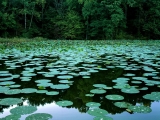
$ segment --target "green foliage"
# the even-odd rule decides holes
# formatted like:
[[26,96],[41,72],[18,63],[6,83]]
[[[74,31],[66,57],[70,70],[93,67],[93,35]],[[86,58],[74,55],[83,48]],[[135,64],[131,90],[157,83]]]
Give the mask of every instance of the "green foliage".
[[69,11],[65,14],[67,15],[63,17],[65,18],[61,18],[58,22],[57,20],[55,24],[60,28],[60,30],[62,38],[67,39],[78,39],[76,38],[80,39],[83,32],[82,29],[83,29],[83,25],[81,21],[80,22],[80,17],[78,15],[75,11]]
[[29,0],[0,0],[0,37],[18,37],[33,38],[39,36],[47,38],[56,39],[137,39],[159,39],[160,35],[160,2],[156,0],[102,0],[54,0],[56,1],[48,0],[37,0],[33,1]]

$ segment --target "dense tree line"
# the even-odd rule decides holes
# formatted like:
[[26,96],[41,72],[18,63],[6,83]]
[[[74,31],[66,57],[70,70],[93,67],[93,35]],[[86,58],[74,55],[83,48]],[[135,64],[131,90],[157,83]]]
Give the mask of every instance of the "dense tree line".
[[160,39],[160,0],[0,0],[0,37],[34,37],[38,36],[53,39]]

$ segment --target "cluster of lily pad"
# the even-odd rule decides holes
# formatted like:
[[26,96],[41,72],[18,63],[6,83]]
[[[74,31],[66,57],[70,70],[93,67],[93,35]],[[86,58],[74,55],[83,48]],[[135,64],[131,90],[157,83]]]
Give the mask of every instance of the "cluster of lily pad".
[[[152,86],[158,87],[160,83],[157,77],[159,75],[160,61],[159,54],[159,50],[155,50],[153,54],[152,51],[153,47],[149,48],[143,45],[141,48],[131,44],[131,46],[121,45],[103,45],[98,43],[90,46],[90,42],[85,42],[85,44],[79,45],[77,41],[75,46],[70,45],[67,47],[56,42],[57,48],[54,43],[50,42],[42,42],[42,44],[33,42],[33,43],[37,49],[35,49],[32,44],[31,49],[27,50],[29,48],[21,48],[5,49],[0,56],[0,67],[4,67],[7,69],[0,72],[0,94],[13,95],[22,93],[25,94],[36,93],[49,95],[51,96],[60,94],[60,90],[66,90],[70,88],[74,84],[74,80],[77,76],[86,79],[90,78],[94,74],[100,71],[106,71],[112,69],[119,68],[124,70],[122,71],[128,72],[123,74],[123,77],[119,77],[111,81],[115,85],[112,87],[110,87],[105,84],[99,83],[93,84],[94,88],[87,92],[91,92],[85,95],[92,97],[96,94],[100,95],[104,93],[107,100],[116,101],[114,105],[121,108],[126,108],[132,111],[137,112],[142,112],[147,111],[147,113],[151,111],[148,107],[140,106],[134,106],[129,103],[121,101],[126,98],[117,93],[111,94],[107,94],[107,91],[116,89],[120,90],[124,94],[136,94],[142,91],[147,90]],[[101,119],[111,120],[112,118],[105,116],[108,112],[104,110],[99,108],[100,103],[90,102],[85,105],[92,108],[87,113],[91,115],[96,116],[93,120],[103,120]],[[151,94],[147,94],[143,96],[144,99],[155,100],[159,100],[159,92],[152,92]],[[21,100],[13,99],[9,104],[10,99],[5,98],[5,99],[0,100],[1,105],[17,104],[22,102]],[[68,100],[63,100],[55,103],[61,106],[69,106],[73,105],[73,102]],[[36,81],[33,83],[34,89],[29,86],[25,87],[22,85],[18,84],[19,79],[22,82],[27,84],[33,80]],[[25,118],[28,120],[36,118],[39,114],[34,114],[29,117]],[[141,76],[136,76],[135,72],[140,70],[144,71]],[[41,76],[45,79],[39,79],[35,80],[36,76]],[[21,106],[20,108],[14,109],[10,112],[16,111],[18,109],[23,109]],[[45,115],[43,115],[50,119],[50,115]],[[21,71],[16,73],[16,69],[17,70]],[[41,119],[44,117],[40,117],[37,119]],[[26,42],[27,46],[30,45]],[[38,46],[43,46],[41,48]]]
[[[30,114],[32,115],[28,115],[25,120],[34,120],[32,119],[39,120],[45,120],[43,119],[47,120],[53,117],[52,116],[52,115],[45,113],[39,113],[31,114],[33,113],[38,109],[34,106],[18,106],[16,107],[11,109],[10,112],[11,114],[1,119],[4,120],[2,119],[6,120],[10,120],[15,119],[17,120],[21,118],[21,115],[25,115]],[[0,101],[0,105],[8,106],[13,105],[15,105],[23,102],[24,101],[19,98],[5,98],[1,100]]]

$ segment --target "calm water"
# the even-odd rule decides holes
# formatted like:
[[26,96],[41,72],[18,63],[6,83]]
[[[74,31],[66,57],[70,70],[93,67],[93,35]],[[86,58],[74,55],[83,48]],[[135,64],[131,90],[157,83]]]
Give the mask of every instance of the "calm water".
[[[96,102],[101,103],[100,108],[107,110],[109,114],[107,115],[115,120],[160,120],[160,105],[159,101],[152,101],[144,99],[143,96],[152,92],[160,91],[159,85],[146,85],[143,81],[139,84],[130,82],[134,76],[142,77],[146,72],[143,67],[149,65],[139,62],[138,62],[131,58],[126,60],[123,55],[114,55],[111,57],[117,57],[116,62],[108,64],[104,64],[104,59],[103,57],[99,59],[95,62],[93,67],[84,65],[88,63],[82,63],[77,65],[75,69],[71,72],[77,73],[77,74],[81,71],[85,72],[91,68],[95,70],[97,69],[100,72],[91,73],[90,78],[83,78],[82,74],[81,76],[76,76],[68,81],[74,81],[73,84],[70,84],[70,88],[57,90],[60,93],[57,95],[46,95],[45,93],[41,94],[36,93],[24,94],[25,93],[11,95],[7,95],[3,93],[0,93],[0,99],[11,97],[20,98],[25,101],[21,104],[17,104],[20,105],[30,105],[37,106],[38,110],[33,113],[48,113],[52,115],[54,120],[93,120],[94,116],[89,115],[87,112],[89,109],[86,105],[87,102]],[[2,71],[8,71],[12,74],[20,75],[19,77],[12,80],[17,84],[21,85],[20,87],[14,89],[33,88],[38,89],[37,85],[36,85],[35,81],[41,79],[47,79],[51,80],[51,83],[55,84],[59,84],[59,80],[56,76],[64,75],[68,75],[72,70],[59,69],[62,68],[66,68],[70,69],[71,67],[64,64],[55,65],[47,68],[46,66],[50,59],[46,56],[42,56],[40,57],[36,57],[31,59],[41,58],[39,65],[35,63],[30,59],[25,61],[21,63],[16,63],[17,66],[12,67],[10,64],[8,67],[6,60],[10,61],[13,60],[18,61],[13,57],[2,58],[0,66]],[[130,103],[134,105],[142,105],[150,107],[152,110],[151,112],[146,114],[142,113],[131,113],[127,112],[125,108],[119,108],[114,105],[114,101],[109,100],[104,97],[110,94],[116,94],[124,96],[124,101]],[[118,78],[122,78],[126,77],[130,79],[127,84],[133,86],[137,86],[137,90],[139,88],[147,87],[147,90],[140,90],[140,92],[136,94],[130,94],[121,92],[121,90],[113,87],[116,83],[112,81]],[[84,96],[89,93],[92,89],[96,88],[92,86],[95,84],[104,84],[108,87],[112,87],[112,89],[107,89],[107,92],[103,94],[96,94],[92,97]],[[30,68],[38,67],[40,65],[44,66],[39,70],[35,70],[32,72],[38,75],[35,76],[31,76],[31,80],[26,81],[22,81],[20,77],[23,77],[22,71],[26,70]],[[10,106],[4,106],[0,105],[0,119],[10,114],[9,110],[17,106],[17,105]],[[49,69],[58,69],[61,73],[52,77],[46,77],[42,74],[38,74],[38,72],[49,72]],[[61,107],[56,104],[56,102],[61,100],[68,100],[73,102],[73,105],[68,107]],[[160,79],[155,78],[154,79],[155,75],[152,75],[145,77],[149,80],[160,81]],[[157,67],[151,66],[156,72],[156,77],[160,77],[159,71],[160,71]],[[29,115],[22,115],[21,120],[23,120]],[[46,87],[46,91],[52,91],[51,87]],[[99,68],[107,68],[106,70]],[[127,69],[126,66],[130,66]],[[15,68],[13,69],[7,69],[9,68]],[[127,75],[128,73],[133,75]],[[54,58],[56,62],[57,59]],[[69,71],[65,72],[62,71]]]

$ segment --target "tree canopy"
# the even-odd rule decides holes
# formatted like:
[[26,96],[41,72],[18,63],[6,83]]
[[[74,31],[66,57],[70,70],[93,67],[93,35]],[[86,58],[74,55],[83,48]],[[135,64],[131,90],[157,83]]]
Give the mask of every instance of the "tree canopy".
[[160,0],[76,0],[15,0],[0,0],[0,37],[29,37],[27,38],[38,37],[36,36],[52,39],[106,39],[160,39]]

